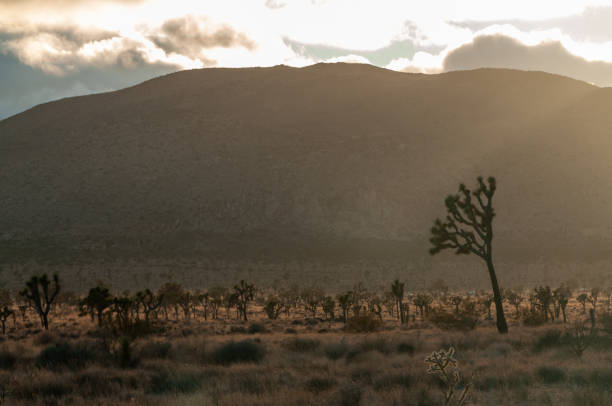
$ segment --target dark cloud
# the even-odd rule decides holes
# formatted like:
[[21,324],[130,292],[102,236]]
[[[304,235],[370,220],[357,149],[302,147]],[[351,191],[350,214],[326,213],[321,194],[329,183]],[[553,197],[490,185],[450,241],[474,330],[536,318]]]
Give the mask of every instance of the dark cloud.
[[238,32],[228,25],[214,26],[205,19],[188,16],[182,18],[170,20],[166,22],[162,25],[161,30],[150,37],[153,42],[167,53],[177,53],[195,58],[202,57],[202,50],[208,48],[221,47],[226,48],[241,47],[251,50],[256,49],[256,44],[243,33]]
[[532,30],[545,30],[557,28],[577,41],[608,42],[612,37],[612,7],[608,6],[601,6],[599,7],[588,7],[580,14],[560,18],[541,20],[502,20],[480,21],[470,21],[452,22],[453,25],[478,30],[497,24],[510,24],[517,28],[525,31]]
[[450,52],[444,60],[443,67],[445,71],[473,69],[484,67],[543,71],[566,76],[593,83],[600,86],[612,86],[612,63],[597,61],[588,61],[571,53],[558,42],[545,42],[538,45],[528,46],[515,39],[502,35],[477,36],[472,43],[464,45]]

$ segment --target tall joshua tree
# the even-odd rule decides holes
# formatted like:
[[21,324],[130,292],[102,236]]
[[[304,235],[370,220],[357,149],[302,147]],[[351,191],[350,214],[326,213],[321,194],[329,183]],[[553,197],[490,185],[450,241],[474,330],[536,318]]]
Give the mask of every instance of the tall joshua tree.
[[403,305],[404,292],[404,288],[405,284],[396,279],[391,286],[391,292],[396,301],[396,305],[398,310],[398,316],[402,325],[405,321],[405,317],[404,312],[405,309]]
[[445,220],[437,219],[432,227],[430,240],[432,247],[429,252],[434,255],[445,249],[454,249],[456,254],[474,254],[483,259],[486,263],[492,285],[497,319],[497,328],[500,333],[507,333],[508,329],[504,313],[501,294],[494,267],[492,253],[493,228],[492,224],[495,214],[492,204],[493,197],[496,190],[496,183],[495,178],[489,177],[486,184],[482,177],[478,177],[478,188],[474,191],[469,190],[464,184],[460,185],[458,194],[450,195],[445,199],[447,215]]
[[59,278],[57,274],[54,275],[52,282],[48,277],[46,273],[40,276],[34,276],[26,283],[26,287],[18,293],[26,299],[39,315],[43,327],[48,331],[48,315],[51,309],[51,305],[56,298],[60,290]]

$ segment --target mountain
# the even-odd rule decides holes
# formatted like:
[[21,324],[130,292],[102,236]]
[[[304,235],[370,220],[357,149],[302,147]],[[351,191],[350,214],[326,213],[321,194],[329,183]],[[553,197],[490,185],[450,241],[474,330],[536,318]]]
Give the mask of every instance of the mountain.
[[[69,266],[99,263],[163,263],[221,261],[274,264],[300,263],[368,264],[416,264],[413,268],[459,267],[469,274],[477,262],[446,255],[432,261],[428,255],[428,233],[434,219],[444,214],[443,197],[456,191],[460,181],[473,187],[477,175],[497,177],[495,236],[496,261],[507,266],[506,275],[525,275],[537,268],[554,280],[588,268],[606,277],[612,244],[612,90],[547,73],[486,69],[430,75],[402,73],[360,64],[320,64],[302,68],[289,67],[188,70],[160,77],[120,91],[70,98],[44,104],[0,122],[0,263],[7,267],[31,263]],[[579,264],[557,272],[557,264]]]

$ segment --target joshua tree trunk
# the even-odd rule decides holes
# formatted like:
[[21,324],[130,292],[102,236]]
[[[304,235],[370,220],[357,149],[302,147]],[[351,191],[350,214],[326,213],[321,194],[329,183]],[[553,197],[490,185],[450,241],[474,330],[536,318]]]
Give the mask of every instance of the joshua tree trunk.
[[491,256],[491,248],[489,244],[488,253],[489,255],[487,256],[486,261],[489,274],[491,281],[496,311],[496,321],[498,332],[503,334],[508,332],[508,328],[503,309],[503,306],[501,294],[498,283],[493,263]]

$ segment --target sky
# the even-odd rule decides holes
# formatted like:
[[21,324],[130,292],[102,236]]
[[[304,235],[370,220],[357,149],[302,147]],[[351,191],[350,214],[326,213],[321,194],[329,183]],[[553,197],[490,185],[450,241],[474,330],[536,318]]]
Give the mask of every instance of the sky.
[[367,63],[399,71],[431,73],[486,67],[538,70],[567,76],[602,86],[612,86],[612,0],[514,0],[510,1],[472,0],[451,1],[446,0],[160,0],[0,0],[0,120],[41,103],[70,96],[115,90],[178,70],[211,67],[238,67],[286,65],[299,67],[321,62],[346,62]]

